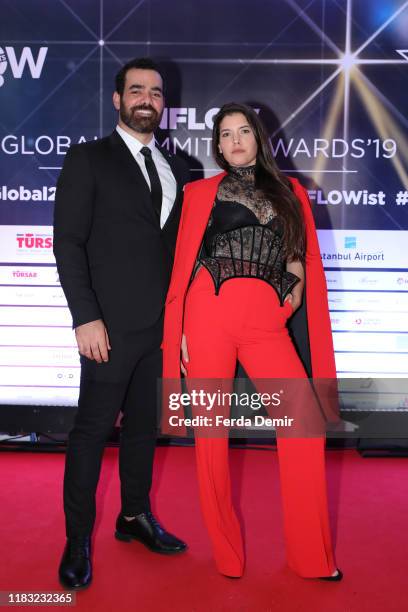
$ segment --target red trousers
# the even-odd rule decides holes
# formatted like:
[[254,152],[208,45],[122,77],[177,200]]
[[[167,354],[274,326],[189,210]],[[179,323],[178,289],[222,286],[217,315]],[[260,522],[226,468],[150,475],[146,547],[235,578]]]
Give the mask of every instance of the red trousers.
[[[251,379],[290,378],[308,378],[288,333],[286,322],[292,311],[288,303],[281,307],[275,291],[265,282],[257,279],[237,278],[225,281],[216,297],[211,276],[205,268],[201,268],[196,275],[186,296],[183,332],[186,336],[190,361],[186,365],[188,379],[209,378],[233,379],[238,359]],[[336,569],[332,548],[328,516],[324,453],[325,447],[325,436],[305,438],[277,438],[277,443],[283,508],[286,549],[289,566],[299,575],[305,577],[330,576]],[[227,437],[214,438],[196,437],[196,455],[201,508],[211,540],[216,564],[219,571],[227,576],[241,576],[244,568],[244,552],[240,526],[232,504]]]

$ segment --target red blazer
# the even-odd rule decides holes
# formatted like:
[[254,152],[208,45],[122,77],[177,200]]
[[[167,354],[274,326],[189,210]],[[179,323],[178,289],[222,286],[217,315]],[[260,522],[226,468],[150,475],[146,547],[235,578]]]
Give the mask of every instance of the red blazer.
[[[212,209],[219,183],[226,173],[224,172],[213,177],[196,181],[185,185],[182,214],[178,233],[174,263],[170,284],[166,300],[162,349],[163,349],[163,409],[162,432],[171,435],[185,435],[186,431],[184,427],[170,427],[168,421],[168,398],[170,393],[177,393],[181,392],[180,375],[180,351],[183,326],[184,303],[194,265]],[[314,220],[307,192],[296,179],[290,177],[294,192],[301,203],[306,231],[305,282],[305,296],[307,329],[297,333],[301,339],[307,338],[309,346],[311,378],[331,380],[322,383],[317,392],[327,421],[334,422],[339,420],[337,397],[336,370],[327,295],[327,289]],[[296,340],[296,334],[292,333],[293,340],[300,353]]]
[[[171,435],[187,435],[184,426],[170,427],[168,419],[170,413],[168,403],[169,393],[181,393],[180,372],[180,356],[183,327],[184,303],[191,276],[212,209],[219,183],[226,173],[223,172],[213,177],[185,184],[183,205],[177,240],[173,269],[165,306],[164,331],[162,346],[163,352],[163,407],[162,432]],[[336,371],[328,303],[326,282],[312,210],[306,189],[294,178],[290,178],[294,192],[301,203],[306,231],[305,284],[304,304],[306,305],[306,330],[298,329],[299,345],[305,344],[305,337],[309,345],[310,359],[309,377],[321,379],[332,379],[327,389],[324,382],[318,394],[327,421],[335,422],[339,420],[337,395]],[[296,333],[292,327],[292,337],[301,357],[301,351],[297,345]]]

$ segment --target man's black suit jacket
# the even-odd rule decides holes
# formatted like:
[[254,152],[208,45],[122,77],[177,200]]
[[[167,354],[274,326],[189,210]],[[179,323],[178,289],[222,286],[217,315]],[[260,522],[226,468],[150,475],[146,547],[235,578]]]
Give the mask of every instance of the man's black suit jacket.
[[177,196],[170,215],[162,229],[151,202],[149,188],[139,166],[121,137],[116,131],[108,137],[74,146],[69,149],[57,184],[54,219],[54,252],[60,279],[72,316],[74,327],[102,318],[108,329],[121,331],[144,329],[154,324],[161,315],[169,282],[181,209],[183,185],[189,180],[188,168],[184,161],[161,150],[169,164],[177,182]]

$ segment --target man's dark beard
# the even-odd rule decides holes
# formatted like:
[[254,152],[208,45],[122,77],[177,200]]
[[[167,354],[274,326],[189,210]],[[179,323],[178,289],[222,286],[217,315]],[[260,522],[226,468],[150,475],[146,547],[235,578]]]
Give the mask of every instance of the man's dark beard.
[[[153,133],[160,124],[161,118],[157,112],[152,106],[148,105],[133,107],[127,111],[121,100],[120,109],[120,117],[124,124],[133,130],[139,133]],[[136,117],[134,113],[138,110],[149,110],[153,113],[151,117]]]

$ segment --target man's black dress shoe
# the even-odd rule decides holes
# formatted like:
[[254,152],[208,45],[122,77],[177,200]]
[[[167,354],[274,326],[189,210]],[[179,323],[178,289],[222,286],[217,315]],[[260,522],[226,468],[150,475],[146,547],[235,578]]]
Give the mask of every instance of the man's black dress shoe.
[[124,518],[121,513],[117,518],[115,536],[119,540],[129,542],[132,540],[137,540],[141,542],[149,549],[154,552],[165,554],[173,554],[182,552],[188,547],[185,543],[166,531],[162,527],[150,511],[139,514],[133,519],[129,521]]
[[341,581],[343,577],[343,574],[339,568],[337,568],[337,574],[333,576],[321,577],[319,577],[319,579],[327,581]]
[[61,584],[66,588],[70,590],[77,590],[85,588],[89,585],[92,579],[91,550],[90,536],[76,536],[67,539],[67,541],[61,561],[59,569],[59,576]]

